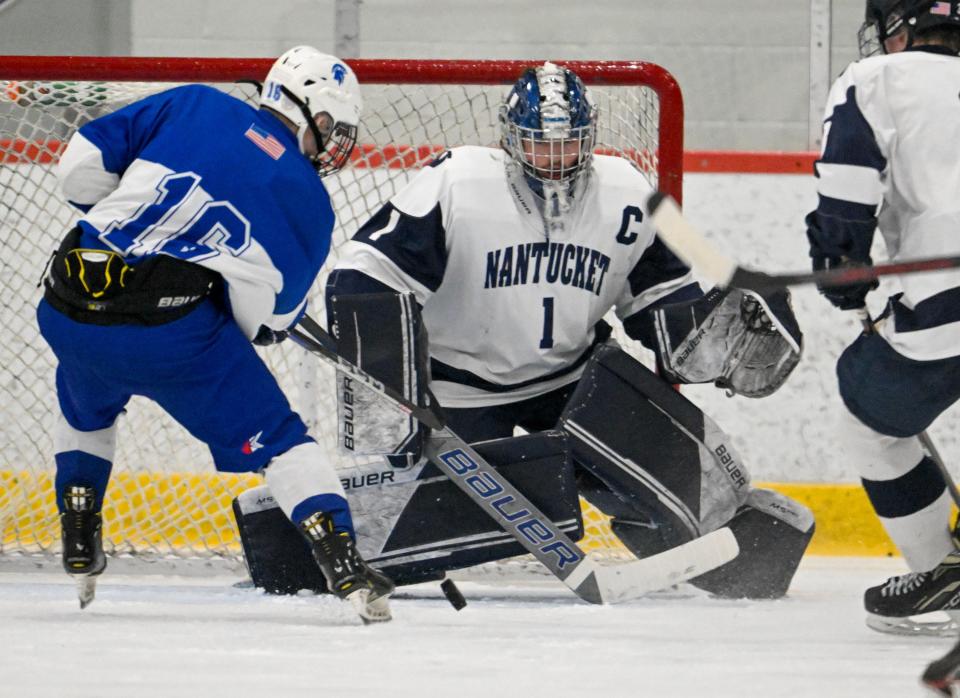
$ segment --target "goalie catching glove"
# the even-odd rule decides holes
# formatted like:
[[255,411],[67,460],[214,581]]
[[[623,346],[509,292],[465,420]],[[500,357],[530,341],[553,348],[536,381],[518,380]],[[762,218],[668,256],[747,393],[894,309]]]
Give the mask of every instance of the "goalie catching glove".
[[802,335],[791,307],[787,291],[762,295],[748,290],[715,288],[702,298],[692,301],[665,305],[655,310],[655,321],[659,358],[665,377],[672,382],[687,383],[703,383],[710,382],[733,393],[751,397],[762,397],[772,394],[782,385],[799,361],[802,349]]

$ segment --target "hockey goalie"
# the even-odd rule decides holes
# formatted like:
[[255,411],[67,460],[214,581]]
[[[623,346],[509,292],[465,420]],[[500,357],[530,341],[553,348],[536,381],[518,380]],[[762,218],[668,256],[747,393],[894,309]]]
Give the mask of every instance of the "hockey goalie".
[[[327,317],[340,354],[415,402],[438,401],[450,429],[470,443],[541,510],[575,538],[583,534],[578,494],[609,516],[615,535],[639,558],[661,552],[728,525],[742,550],[736,559],[693,580],[697,586],[724,597],[775,598],[785,594],[814,530],[813,516],[805,507],[773,491],[752,488],[747,468],[723,432],[670,383],[712,383],[732,393],[761,398],[781,386],[799,360],[802,339],[786,295],[765,297],[736,290],[703,292],[686,267],[657,239],[644,206],[651,189],[641,174],[623,158],[595,154],[596,110],[582,81],[569,69],[548,63],[525,70],[500,107],[501,148],[458,147],[442,154],[376,213],[347,244],[327,284]],[[366,560],[400,584],[442,577],[447,571],[523,553],[522,548],[418,454],[424,429],[407,415],[382,404],[346,376],[338,382],[340,446],[358,454],[384,454],[342,475]],[[323,588],[298,542],[275,513],[269,492],[260,489],[243,494],[234,505],[250,571],[256,585],[278,592]],[[655,372],[612,343],[604,316],[613,309],[627,333],[657,354]]]

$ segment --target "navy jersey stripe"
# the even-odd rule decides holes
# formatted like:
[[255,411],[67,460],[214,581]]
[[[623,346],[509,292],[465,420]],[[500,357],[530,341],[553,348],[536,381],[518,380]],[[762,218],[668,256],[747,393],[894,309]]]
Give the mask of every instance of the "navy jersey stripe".
[[954,287],[936,294],[916,304],[912,310],[900,302],[901,294],[892,297],[890,303],[893,310],[896,333],[909,332],[934,328],[950,323],[960,322],[960,287]]
[[605,321],[600,321],[595,327],[595,337],[589,348],[571,364],[559,370],[546,375],[520,382],[509,384],[499,384],[488,381],[467,370],[457,368],[431,357],[430,363],[432,380],[446,381],[459,384],[493,393],[501,393],[508,392],[539,383],[546,382],[570,373],[582,366],[591,356],[594,348],[608,339],[612,332],[612,328]]
[[669,281],[682,277],[689,272],[689,268],[680,261],[664,244],[659,237],[655,237],[652,243],[644,252],[628,276],[631,292],[634,297],[640,296],[645,291]]
[[[357,232],[353,239],[376,248],[388,258],[403,272],[430,290],[435,292],[442,282],[446,267],[447,259],[445,236],[442,220],[442,212],[439,203],[423,217],[410,216],[395,208],[389,201]],[[392,216],[396,221],[390,229]]]
[[881,171],[886,168],[887,162],[881,152],[872,128],[862,113],[856,100],[856,86],[851,85],[846,92],[846,101],[836,105],[831,115],[827,120],[830,125],[823,153],[818,162],[865,166]]
[[918,465],[902,476],[893,480],[879,481],[862,479],[863,486],[877,514],[885,518],[896,518],[914,514],[935,502],[945,492],[945,483],[936,465],[930,458],[925,456]]

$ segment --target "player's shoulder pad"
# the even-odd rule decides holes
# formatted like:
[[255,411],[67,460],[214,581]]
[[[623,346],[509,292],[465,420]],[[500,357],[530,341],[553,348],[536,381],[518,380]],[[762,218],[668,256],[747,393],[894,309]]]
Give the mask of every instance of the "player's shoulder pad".
[[395,208],[408,215],[416,217],[424,217],[439,204],[445,208],[454,187],[459,188],[474,181],[504,176],[503,150],[478,146],[459,146],[443,152],[421,170],[391,201]]
[[851,63],[847,67],[835,81],[828,97],[825,116],[830,117],[834,108],[849,101],[852,96],[861,112],[872,123],[877,119],[879,114],[884,112],[885,77],[893,59],[902,54],[888,54],[868,57]]
[[643,175],[624,157],[609,155],[595,155],[593,161],[593,174],[601,188],[608,189],[618,188],[630,191],[634,193],[639,189],[652,193],[652,187]]
[[506,155],[502,149],[482,146],[466,145],[452,148],[445,151],[433,160],[427,167],[443,173],[443,176],[452,180],[460,180],[482,178],[493,176],[501,176],[504,169]]

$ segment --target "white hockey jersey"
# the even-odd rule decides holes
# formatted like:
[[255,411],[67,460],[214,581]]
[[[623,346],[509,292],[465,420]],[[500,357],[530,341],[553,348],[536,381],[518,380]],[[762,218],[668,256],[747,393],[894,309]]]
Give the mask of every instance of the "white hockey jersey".
[[[344,248],[332,278],[351,270],[399,291],[414,293],[421,306],[429,337],[434,392],[443,406],[474,407],[507,403],[540,395],[577,379],[595,339],[595,326],[613,306],[621,319],[632,317],[653,303],[680,292],[701,295],[688,270],[656,237],[644,206],[651,187],[625,159],[599,155],[574,197],[575,203],[560,230],[545,234],[543,218],[521,176],[507,173],[507,154],[497,149],[467,146],[450,150],[421,172],[368,222]],[[337,292],[356,290],[347,285]]]
[[[832,87],[826,110],[824,148],[817,165],[819,202],[817,214],[822,246],[830,254],[848,254],[857,249],[866,257],[877,222],[892,261],[960,254],[960,58],[940,48],[925,46],[899,53],[868,58],[850,65]],[[896,351],[912,359],[931,360],[960,355],[960,269],[900,276],[902,296],[891,298],[893,316],[880,330]]]

